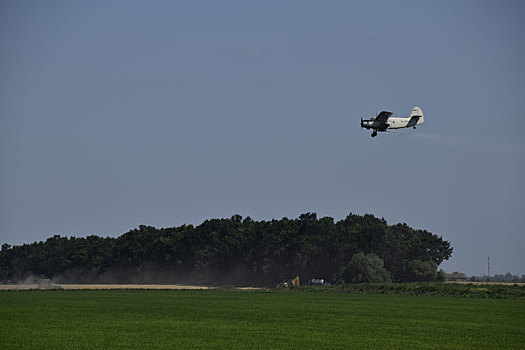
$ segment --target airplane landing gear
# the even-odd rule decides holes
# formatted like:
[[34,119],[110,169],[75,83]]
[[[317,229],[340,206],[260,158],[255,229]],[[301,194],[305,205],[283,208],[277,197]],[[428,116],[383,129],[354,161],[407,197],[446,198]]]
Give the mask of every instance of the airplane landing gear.
[[416,129],[416,126],[413,126],[413,129]]
[[377,131],[374,131],[371,135],[371,137],[373,137],[377,136]]

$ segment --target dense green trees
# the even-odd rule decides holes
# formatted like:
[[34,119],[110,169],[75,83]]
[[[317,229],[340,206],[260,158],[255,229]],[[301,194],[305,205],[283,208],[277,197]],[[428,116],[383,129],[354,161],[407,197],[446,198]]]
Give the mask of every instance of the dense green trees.
[[148,226],[141,226],[117,238],[90,236],[83,238],[54,236],[45,241],[17,246],[3,245],[0,254],[0,281],[22,280],[29,275],[53,277],[56,281],[85,282],[190,282],[228,284],[250,284],[269,285],[299,275],[303,281],[313,278],[350,282],[434,281],[443,276],[437,273],[437,266],[452,255],[450,243],[427,231],[413,229],[405,224],[387,225],[386,221],[367,214],[363,216],[350,214],[343,220],[336,222],[330,217],[317,218],[316,213],[305,213],[294,219],[284,218],[280,220],[258,221],[236,215],[229,219],[219,219],[207,220],[198,226],[187,225],[159,229]]
[[340,268],[338,272],[334,276],[334,281],[339,282],[366,283],[391,283],[391,278],[390,274],[384,267],[384,262],[376,255],[372,253],[366,255],[362,252],[353,255],[348,264]]

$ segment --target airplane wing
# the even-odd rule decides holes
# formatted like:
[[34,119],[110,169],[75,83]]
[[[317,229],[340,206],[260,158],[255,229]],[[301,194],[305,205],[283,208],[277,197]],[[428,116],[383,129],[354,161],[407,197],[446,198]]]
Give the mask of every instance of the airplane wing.
[[371,126],[373,128],[386,129],[388,126],[387,121],[390,116],[394,113],[386,111],[381,111],[377,117],[376,117]]
[[417,125],[418,120],[419,122],[420,116],[412,116],[407,125],[407,127],[409,127]]

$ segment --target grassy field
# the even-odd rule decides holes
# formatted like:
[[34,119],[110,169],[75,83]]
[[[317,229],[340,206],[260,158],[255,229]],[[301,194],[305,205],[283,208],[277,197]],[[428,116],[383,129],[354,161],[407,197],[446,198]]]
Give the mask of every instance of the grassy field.
[[332,293],[208,290],[195,291],[139,290],[57,291],[0,291],[0,349],[92,349],[241,348],[261,348],[284,349],[296,348],[343,349],[525,349],[525,301],[521,299],[487,299],[433,296],[414,296]]

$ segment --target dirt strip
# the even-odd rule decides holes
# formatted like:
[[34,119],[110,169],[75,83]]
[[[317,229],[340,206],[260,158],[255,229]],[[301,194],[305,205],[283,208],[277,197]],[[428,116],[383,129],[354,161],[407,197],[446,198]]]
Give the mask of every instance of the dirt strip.
[[38,284],[19,284],[21,285],[13,284],[0,284],[0,290],[25,290],[40,289],[40,288]]
[[182,290],[212,289],[216,288],[214,287],[193,285],[171,284],[169,285],[159,284],[61,284],[60,287],[67,290],[90,289],[159,289]]
[[12,284],[10,285],[0,285],[0,290],[20,290],[43,289],[53,289],[78,290],[88,290],[123,289],[153,289],[176,290],[191,290],[214,289],[215,287],[192,285],[172,284],[168,285],[158,284],[64,284],[56,285],[54,284],[47,288],[37,285],[39,284],[17,285]]

